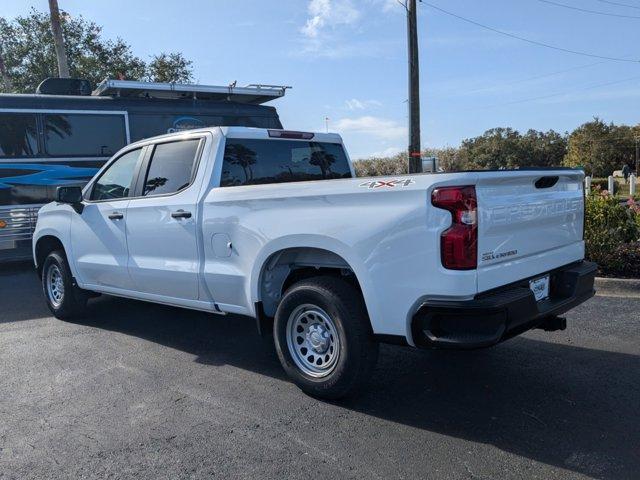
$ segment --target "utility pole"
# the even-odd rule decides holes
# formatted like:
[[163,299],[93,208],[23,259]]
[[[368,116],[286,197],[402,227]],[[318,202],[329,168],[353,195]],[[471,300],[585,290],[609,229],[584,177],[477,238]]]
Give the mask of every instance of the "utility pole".
[[418,173],[422,172],[420,137],[420,111],[419,88],[419,66],[418,47],[417,24],[417,13],[416,0],[406,0],[408,45],[409,113],[409,146],[408,150],[409,158],[409,173]]
[[49,0],[51,26],[57,59],[59,76],[61,78],[69,78],[70,76],[68,63],[60,21],[60,14],[57,0]]

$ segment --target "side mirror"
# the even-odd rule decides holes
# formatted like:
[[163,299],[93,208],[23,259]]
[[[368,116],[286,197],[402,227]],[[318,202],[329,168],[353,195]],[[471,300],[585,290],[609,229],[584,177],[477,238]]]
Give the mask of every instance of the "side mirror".
[[56,200],[58,203],[69,204],[75,209],[77,213],[82,213],[83,207],[82,201],[83,199],[82,192],[82,188],[78,186],[58,186],[56,193]]

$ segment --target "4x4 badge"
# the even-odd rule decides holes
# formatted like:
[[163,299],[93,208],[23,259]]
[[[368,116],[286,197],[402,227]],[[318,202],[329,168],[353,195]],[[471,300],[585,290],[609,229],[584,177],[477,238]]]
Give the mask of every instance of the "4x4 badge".
[[405,187],[416,182],[411,178],[406,179],[380,180],[364,182],[358,186],[371,189],[384,188],[393,188],[397,186]]

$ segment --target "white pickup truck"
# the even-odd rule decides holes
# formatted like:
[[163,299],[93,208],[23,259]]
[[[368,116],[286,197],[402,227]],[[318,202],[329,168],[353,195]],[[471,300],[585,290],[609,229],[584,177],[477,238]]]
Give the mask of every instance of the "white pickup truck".
[[584,261],[583,222],[583,172],[569,169],[468,172],[412,175],[389,178],[356,178],[339,135],[222,126],[162,136],[134,143],[118,152],[83,189],[76,186],[58,187],[57,200],[40,209],[32,249],[49,308],[58,319],[81,315],[90,295],[102,293],[222,314],[238,314],[255,317],[262,333],[272,329],[277,353],[286,372],[306,393],[325,398],[337,398],[353,392],[367,378],[377,360],[378,342],[390,342],[424,348],[474,348],[490,346],[531,328],[564,329],[563,313],[594,295],[595,264]]

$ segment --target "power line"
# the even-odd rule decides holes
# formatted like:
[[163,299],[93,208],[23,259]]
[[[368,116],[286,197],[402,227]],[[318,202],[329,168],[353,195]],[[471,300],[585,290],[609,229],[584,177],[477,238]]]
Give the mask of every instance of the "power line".
[[540,2],[564,8],[582,12],[587,13],[613,17],[635,19],[640,19],[640,16],[636,16],[612,13],[586,9],[565,4],[549,0],[537,0]]
[[[500,107],[530,102],[532,101],[543,100],[556,97],[563,96],[578,92],[590,90],[597,88],[618,84],[640,79],[640,75],[636,76],[630,77],[624,79],[601,83],[592,84],[580,89],[575,89],[571,91],[562,92],[513,101],[490,105],[488,106],[478,107],[478,109],[483,109]],[[476,111],[476,108],[472,109]]]
[[421,2],[424,4],[443,13],[463,21],[499,34],[522,41],[535,45],[555,50],[582,56],[607,60],[623,62],[638,63],[640,62],[640,60],[636,60],[617,57],[612,57],[573,50],[548,44],[509,33],[480,23],[443,9],[437,6],[427,2]]
[[[495,84],[488,87],[484,87],[466,91],[467,94],[492,90],[499,88],[511,86],[536,80],[550,77],[595,66],[610,63],[606,59],[601,61],[595,62],[575,66],[564,69],[524,78],[500,84]],[[621,58],[628,58],[632,55],[626,55]]]
[[615,2],[607,0],[596,0],[602,3],[618,6],[625,7],[629,8],[636,9],[640,10],[640,6],[630,5],[628,4]]
[[550,77],[566,73],[591,67],[608,63],[607,60],[600,61],[576,66],[565,69],[520,79],[510,82],[493,85],[489,87],[478,88],[473,90],[466,91],[467,94],[481,92],[491,90],[498,88],[506,87]]

